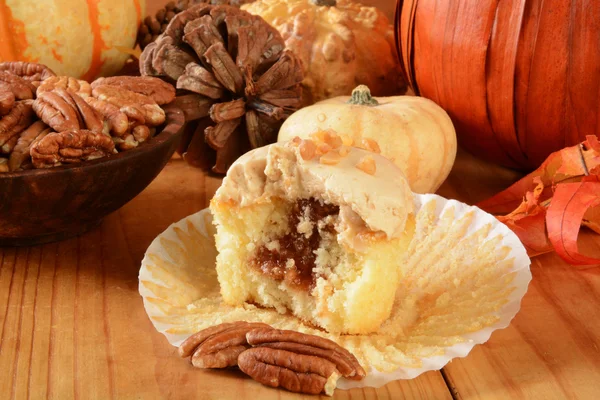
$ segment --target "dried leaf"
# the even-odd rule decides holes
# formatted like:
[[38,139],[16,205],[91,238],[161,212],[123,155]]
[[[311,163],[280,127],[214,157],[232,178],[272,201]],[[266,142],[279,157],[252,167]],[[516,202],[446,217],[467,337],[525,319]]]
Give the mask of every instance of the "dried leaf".
[[546,216],[546,222],[549,239],[558,255],[567,262],[573,265],[583,265],[600,264],[600,259],[592,258],[578,252],[577,239],[585,210],[600,205],[600,179],[596,176],[590,176],[577,183],[564,183],[557,186]]
[[526,248],[530,256],[536,255],[552,251],[552,246],[547,237],[545,226],[546,208],[539,202],[540,196],[543,192],[544,186],[539,177],[534,179],[536,186],[533,190],[526,193],[523,201],[516,209],[506,216],[501,216],[497,217],[499,221],[507,225],[520,239],[523,244]]
[[600,234],[600,206],[596,206],[598,207],[593,207],[589,208],[585,214],[583,219],[582,224],[583,225],[597,233]]
[[600,145],[596,136],[588,136],[583,145],[572,146],[551,154],[540,167],[502,192],[478,204],[480,208],[493,214],[502,214],[511,212],[521,203],[523,195],[533,186],[533,179],[539,176],[546,189],[541,197],[542,201],[548,199],[552,194],[551,187],[562,182],[576,181],[586,174],[586,170],[592,174],[598,174],[600,170]]
[[500,216],[496,217],[517,234],[531,256],[555,250],[562,259],[573,265],[584,265],[599,264],[600,260],[582,255],[578,252],[577,241],[578,234],[582,224],[600,234],[600,143],[595,136],[588,136],[586,141],[577,146],[569,147],[554,153],[536,170],[502,192],[478,204],[480,208]]

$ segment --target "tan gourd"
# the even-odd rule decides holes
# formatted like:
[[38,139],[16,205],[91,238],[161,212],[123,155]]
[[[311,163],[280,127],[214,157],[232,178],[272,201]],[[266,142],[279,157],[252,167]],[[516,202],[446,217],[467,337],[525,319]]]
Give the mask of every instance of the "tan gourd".
[[428,99],[414,96],[372,97],[367,86],[359,86],[352,92],[352,96],[343,96],[325,100],[296,112],[287,119],[279,132],[278,141],[289,140],[296,136],[307,138],[316,131],[332,129],[346,139],[351,139],[354,146],[369,148],[369,138],[377,143],[382,155],[392,160],[406,175],[413,191],[419,193],[431,193],[436,191],[449,174],[455,159],[457,148],[456,134],[452,122],[444,110]]
[[72,76],[92,81],[95,77],[115,74],[122,68],[129,56],[118,48],[134,48],[137,29],[145,12],[145,0],[48,0],[30,1],[20,0],[7,2],[0,1],[0,61],[21,61],[38,62],[46,65],[58,75]]
[[404,85],[396,54],[393,27],[385,15],[377,9],[346,0],[258,0],[241,7],[247,11],[260,16],[280,31],[288,47],[301,58],[305,70],[304,91],[304,104],[311,104],[324,99],[342,95],[349,95],[354,87],[360,84],[368,85],[374,94],[383,96],[402,93]]

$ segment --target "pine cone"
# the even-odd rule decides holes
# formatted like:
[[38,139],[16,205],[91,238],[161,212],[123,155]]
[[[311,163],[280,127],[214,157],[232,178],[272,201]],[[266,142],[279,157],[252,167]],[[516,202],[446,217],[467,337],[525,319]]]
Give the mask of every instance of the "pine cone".
[[173,1],[168,2],[165,6],[157,11],[154,17],[148,16],[143,20],[138,30],[137,38],[137,42],[142,50],[149,44],[153,42],[166,28],[175,15],[197,4],[228,5],[239,7],[254,0],[178,0],[177,2]]
[[185,159],[192,164],[201,164],[216,152],[213,172],[223,174],[240,155],[252,148],[260,147],[276,141],[278,131],[284,119],[297,109],[301,102],[301,83],[303,76],[301,61],[290,51],[286,49],[281,35],[261,18],[230,6],[214,6],[202,4],[191,7],[174,17],[162,35],[142,52],[140,60],[141,75],[159,76],[168,81],[175,82],[180,95],[174,102],[184,110],[187,121],[196,120],[194,127],[187,127],[181,151]]

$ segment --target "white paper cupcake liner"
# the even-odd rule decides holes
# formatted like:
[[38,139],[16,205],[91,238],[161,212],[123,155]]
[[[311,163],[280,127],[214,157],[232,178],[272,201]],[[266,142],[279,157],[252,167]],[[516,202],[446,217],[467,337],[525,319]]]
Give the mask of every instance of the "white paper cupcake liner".
[[434,195],[415,195],[416,232],[409,248],[408,262],[402,267],[403,275],[391,316],[375,335],[332,335],[307,326],[293,316],[279,314],[274,310],[258,308],[254,306],[233,307],[222,304],[215,268],[216,251],[213,238],[214,231],[209,210],[205,209],[170,226],[151,243],[142,262],[139,277],[139,288],[147,314],[158,331],[164,334],[172,345],[177,346],[191,334],[218,323],[240,320],[265,322],[279,329],[292,329],[329,338],[353,352],[369,372],[363,381],[340,379],[337,386],[342,389],[357,387],[379,387],[397,379],[411,379],[426,371],[439,370],[453,358],[466,356],[475,345],[486,342],[493,331],[507,327],[517,312],[531,278],[529,257],[516,235],[492,216],[475,207]]

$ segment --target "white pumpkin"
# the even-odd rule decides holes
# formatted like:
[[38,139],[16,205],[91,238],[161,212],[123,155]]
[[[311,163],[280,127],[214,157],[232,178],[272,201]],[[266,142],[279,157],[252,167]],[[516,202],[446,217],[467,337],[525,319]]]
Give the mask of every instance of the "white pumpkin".
[[314,132],[330,129],[352,142],[354,146],[369,148],[370,140],[377,142],[381,154],[393,161],[406,175],[413,191],[419,193],[432,193],[436,191],[449,174],[455,160],[457,148],[456,134],[452,123],[446,112],[432,101],[425,98],[413,96],[371,97],[369,89],[365,86],[359,86],[353,91],[352,96],[342,96],[322,101],[299,110],[290,116],[281,127],[278,137],[278,141],[292,140],[295,136],[308,139]]

